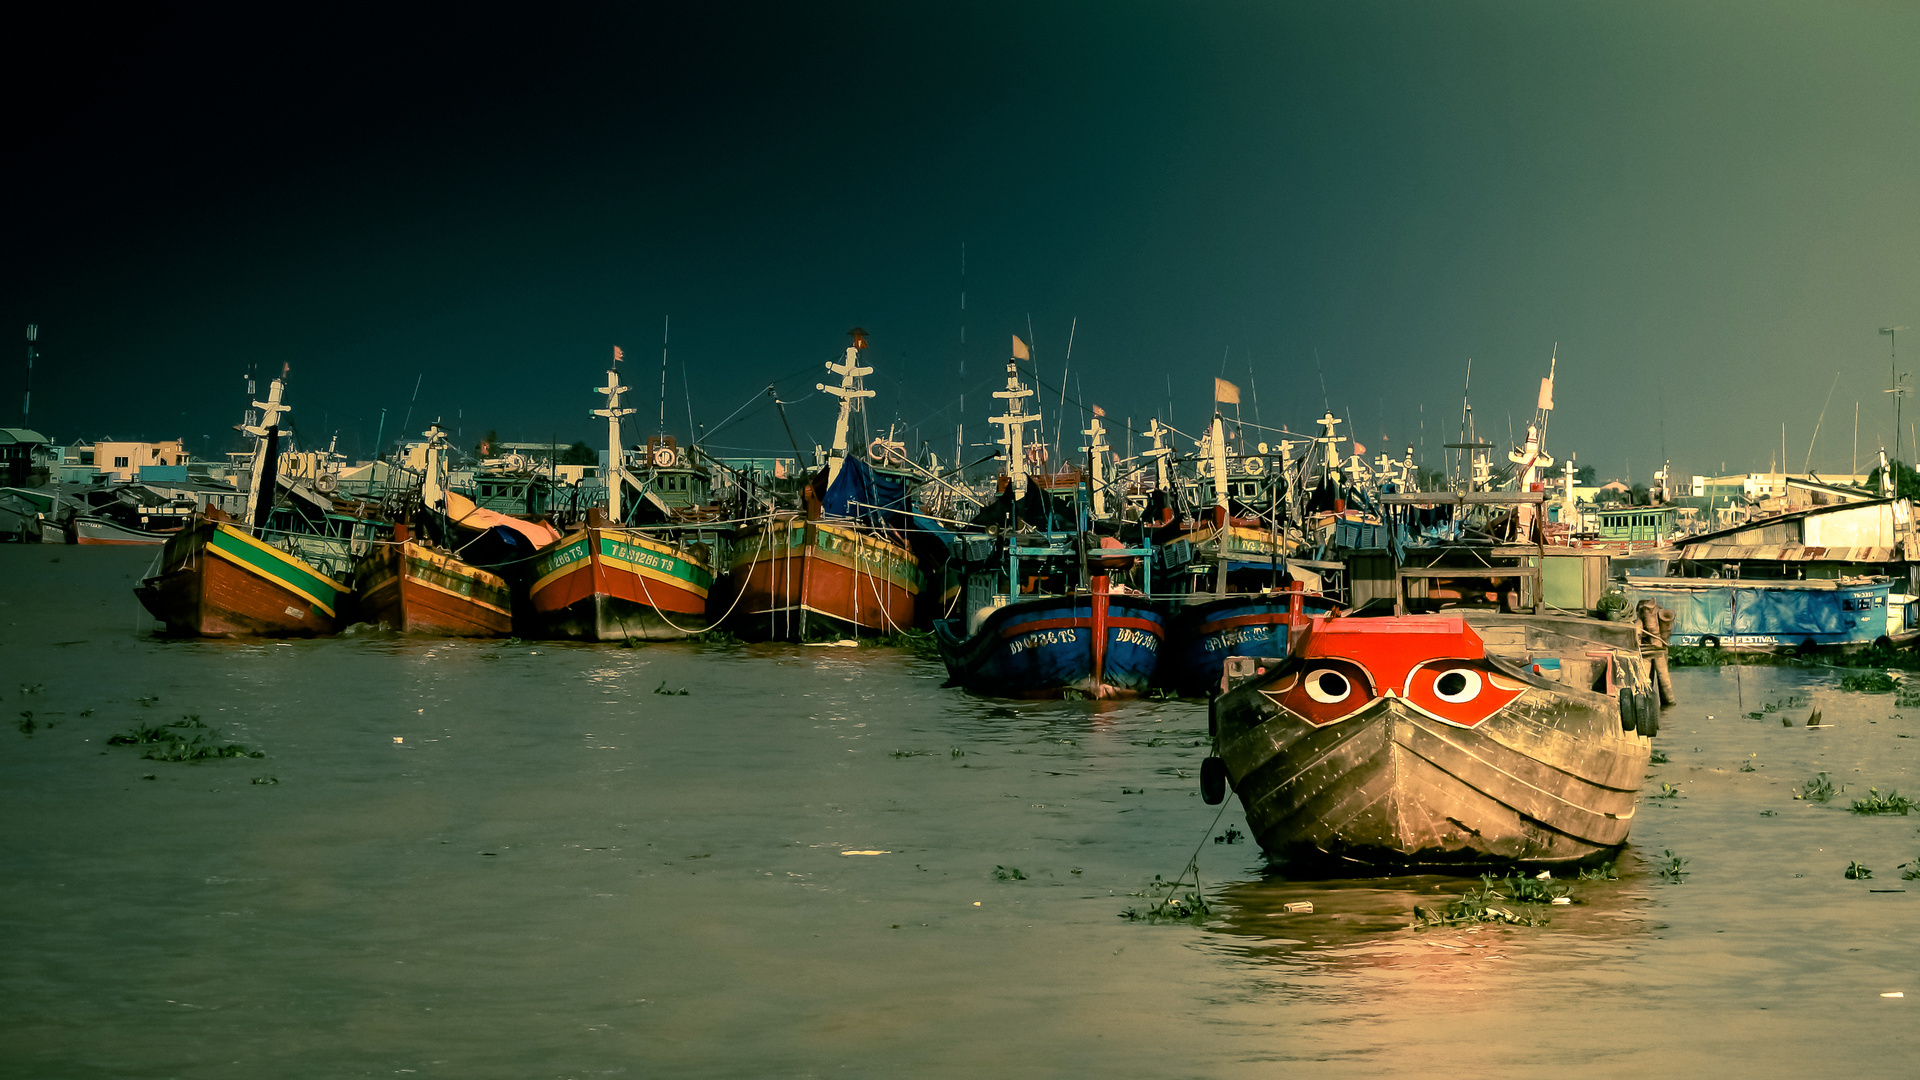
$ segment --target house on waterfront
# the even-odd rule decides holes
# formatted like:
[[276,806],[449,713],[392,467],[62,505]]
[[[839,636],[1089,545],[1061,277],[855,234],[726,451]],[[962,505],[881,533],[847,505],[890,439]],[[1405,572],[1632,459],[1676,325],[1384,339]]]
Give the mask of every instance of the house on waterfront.
[[49,439],[38,432],[27,428],[0,428],[0,481],[6,486],[38,486],[44,479],[44,471],[36,479],[36,471],[48,468],[52,446]]
[[147,467],[175,468],[188,466],[188,456],[183,439],[161,442],[101,441],[94,443],[92,465],[116,482],[130,483],[139,479],[140,469]]

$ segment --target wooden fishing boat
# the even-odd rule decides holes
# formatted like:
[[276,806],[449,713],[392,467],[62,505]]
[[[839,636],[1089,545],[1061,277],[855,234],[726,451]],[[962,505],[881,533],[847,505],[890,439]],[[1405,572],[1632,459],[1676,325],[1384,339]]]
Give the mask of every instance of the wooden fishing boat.
[[88,514],[75,516],[70,523],[78,545],[163,545],[177,530],[162,532],[141,529],[129,526],[102,515]]
[[1466,612],[1457,615],[1314,619],[1290,657],[1228,660],[1225,693],[1212,710],[1215,755],[1202,764],[1202,790],[1208,802],[1219,802],[1228,783],[1239,796],[1254,836],[1271,855],[1399,867],[1575,863],[1602,857],[1626,843],[1658,720],[1646,661],[1639,656],[1631,627],[1576,617]]
[[1104,574],[1091,577],[1091,590],[1070,595],[1029,599],[996,608],[985,614],[974,633],[963,636],[961,620],[936,620],[935,635],[952,684],[983,696],[1025,698],[1079,697],[1101,699],[1137,696],[1150,690],[1164,640],[1163,607],[1144,597],[1113,590]]
[[467,564],[412,537],[405,526],[395,526],[395,543],[375,545],[358,565],[356,581],[360,617],[366,621],[380,623],[399,633],[462,637],[501,637],[512,632],[511,594],[507,582],[498,575]]
[[339,606],[349,589],[294,556],[265,544],[229,522],[197,515],[163,546],[160,573],[144,580],[135,591],[142,603],[171,633],[201,636],[308,636],[333,634],[340,624]]
[[142,604],[173,633],[206,636],[308,636],[334,633],[342,623],[341,604],[352,597],[347,586],[292,553],[275,548],[253,535],[256,525],[266,521],[276,498],[280,416],[291,410],[282,403],[285,370],[271,382],[269,401],[254,403],[263,410],[259,423],[240,427],[255,440],[246,521],[236,523],[218,509],[196,514],[163,546],[158,574],[143,580],[136,592]]
[[810,520],[793,513],[744,528],[734,543],[728,627],[741,636],[754,639],[802,640],[813,637],[895,633],[914,626],[916,601],[924,585],[918,557],[903,543],[851,521]]
[[710,626],[706,611],[714,574],[703,553],[634,530],[607,525],[596,507],[586,524],[538,553],[534,560],[530,602],[546,633],[560,637],[596,641],[627,640],[674,640],[702,632]]
[[897,633],[914,627],[917,603],[925,583],[921,564],[891,514],[880,506],[874,468],[850,448],[851,423],[855,404],[874,393],[861,380],[874,369],[860,365],[860,352],[868,346],[865,331],[856,328],[840,363],[826,362],[826,369],[840,377],[838,384],[817,384],[819,390],[840,399],[834,439],[828,459],[801,491],[805,511],[773,514],[741,530],[734,541],[726,603],[727,627],[744,638],[802,640],[812,637]]
[[1328,596],[1306,590],[1297,580],[1281,590],[1232,595],[1183,606],[1170,620],[1167,633],[1168,642],[1160,671],[1160,683],[1183,695],[1204,696],[1219,686],[1227,657],[1284,657],[1314,618],[1342,611],[1344,606]]

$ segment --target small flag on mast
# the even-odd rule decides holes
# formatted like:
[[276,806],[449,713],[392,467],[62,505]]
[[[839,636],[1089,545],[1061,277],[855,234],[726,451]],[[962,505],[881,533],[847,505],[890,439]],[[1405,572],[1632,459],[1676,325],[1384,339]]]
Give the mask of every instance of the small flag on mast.
[[1012,354],[1014,358],[1024,360],[1030,359],[1030,353],[1027,344],[1020,339],[1017,335],[1012,335]]
[[1240,392],[1238,386],[1222,378],[1215,377],[1215,399],[1216,403],[1240,405]]
[[1092,412],[1095,417],[1103,417],[1106,415],[1103,408],[1097,405],[1092,405]]
[[1551,412],[1554,408],[1553,393],[1553,378],[1549,376],[1542,379],[1538,401],[1538,409]]
[[616,364],[623,359],[623,352],[620,346],[613,346],[613,359]]

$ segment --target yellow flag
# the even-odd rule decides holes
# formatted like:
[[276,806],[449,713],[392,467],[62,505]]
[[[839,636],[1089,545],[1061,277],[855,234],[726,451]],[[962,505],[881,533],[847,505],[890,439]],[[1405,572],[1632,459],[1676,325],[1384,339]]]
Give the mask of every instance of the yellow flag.
[[1215,378],[1215,402],[1225,404],[1240,405],[1240,394],[1238,386],[1221,378]]
[[1017,335],[1013,335],[1012,340],[1012,354],[1014,358],[1023,360],[1030,359],[1028,346]]

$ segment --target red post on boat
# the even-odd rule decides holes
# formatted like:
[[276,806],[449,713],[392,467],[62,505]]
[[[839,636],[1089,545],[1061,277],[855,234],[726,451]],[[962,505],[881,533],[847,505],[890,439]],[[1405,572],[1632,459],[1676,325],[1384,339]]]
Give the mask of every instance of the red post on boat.
[[1109,603],[1108,576],[1104,574],[1090,575],[1090,595],[1092,615],[1092,685],[1096,692],[1104,685],[1104,664],[1107,642],[1107,623]]
[[1298,580],[1290,580],[1284,589],[1289,593],[1286,622],[1288,629],[1289,654],[1297,643],[1310,621],[1304,612],[1303,600],[1304,596],[1304,584]]

